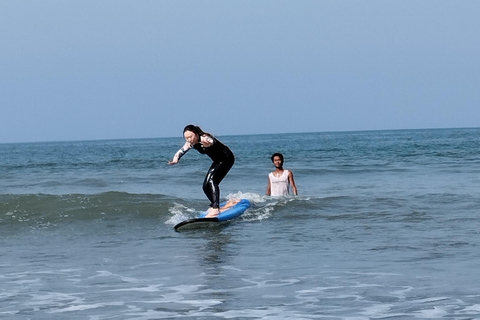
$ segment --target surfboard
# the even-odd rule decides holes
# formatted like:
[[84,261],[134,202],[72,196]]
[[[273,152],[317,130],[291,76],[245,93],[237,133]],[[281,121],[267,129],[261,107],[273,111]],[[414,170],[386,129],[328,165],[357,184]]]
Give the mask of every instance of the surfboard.
[[183,221],[174,226],[175,231],[180,231],[180,229],[194,228],[198,227],[215,225],[221,222],[227,221],[235,218],[243,214],[251,205],[249,199],[240,199],[238,200],[231,200],[220,204],[220,213],[217,217],[213,217],[205,218],[208,212],[203,212],[199,214],[197,218],[190,219]]

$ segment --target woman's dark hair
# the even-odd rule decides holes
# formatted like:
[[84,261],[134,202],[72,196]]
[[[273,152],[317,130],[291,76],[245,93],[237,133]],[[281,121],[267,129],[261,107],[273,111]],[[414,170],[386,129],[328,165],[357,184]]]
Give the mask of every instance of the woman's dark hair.
[[200,137],[201,136],[204,134],[203,130],[198,126],[196,126],[191,124],[189,125],[188,125],[184,128],[183,133],[187,132],[185,131],[190,131],[194,133]]
[[283,165],[284,159],[284,158],[282,154],[280,153],[274,153],[271,157],[272,164],[274,162],[274,158],[277,156],[280,157],[282,163]]

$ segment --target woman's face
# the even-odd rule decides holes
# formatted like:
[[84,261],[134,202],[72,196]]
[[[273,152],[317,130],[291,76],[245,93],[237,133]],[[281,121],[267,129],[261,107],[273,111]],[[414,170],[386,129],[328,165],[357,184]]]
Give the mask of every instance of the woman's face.
[[188,131],[188,130],[184,132],[184,136],[187,142],[189,142],[191,144],[195,144],[199,142],[199,138],[198,135],[191,131]]

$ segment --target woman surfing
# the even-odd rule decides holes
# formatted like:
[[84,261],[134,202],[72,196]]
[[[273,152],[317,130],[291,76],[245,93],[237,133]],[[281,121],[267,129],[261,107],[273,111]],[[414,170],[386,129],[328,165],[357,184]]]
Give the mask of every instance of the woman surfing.
[[235,159],[233,152],[225,145],[212,135],[203,131],[200,127],[193,125],[187,125],[183,132],[186,142],[183,147],[176,152],[172,160],[167,163],[171,165],[176,164],[183,155],[191,149],[195,149],[202,154],[205,154],[211,158],[213,162],[206,175],[203,185],[203,190],[210,202],[210,206],[205,217],[217,217],[220,212],[219,205],[220,193],[219,184],[230,170],[234,163]]

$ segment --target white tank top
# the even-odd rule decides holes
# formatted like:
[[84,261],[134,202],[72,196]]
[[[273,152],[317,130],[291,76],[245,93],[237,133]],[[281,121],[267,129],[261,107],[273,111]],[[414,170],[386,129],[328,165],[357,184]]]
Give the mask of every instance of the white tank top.
[[271,196],[285,196],[289,195],[289,182],[288,178],[289,172],[288,170],[284,170],[281,176],[277,177],[272,173],[274,172],[269,173],[269,176],[271,188]]

